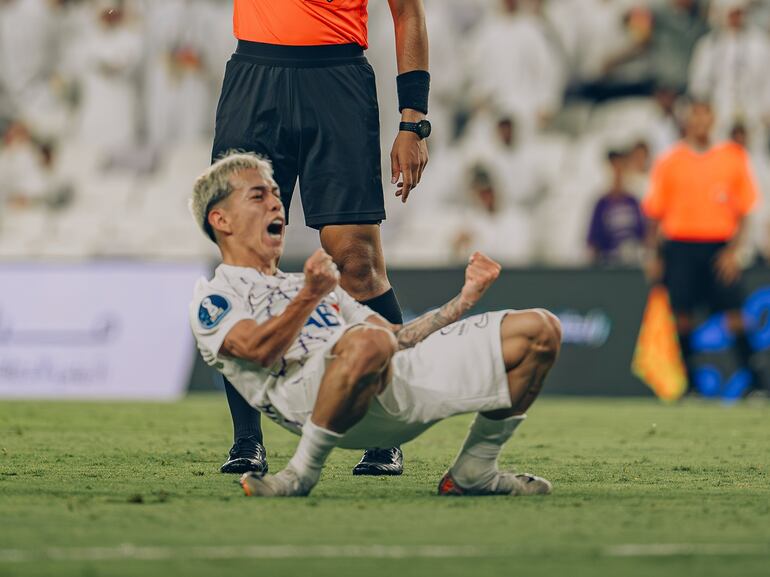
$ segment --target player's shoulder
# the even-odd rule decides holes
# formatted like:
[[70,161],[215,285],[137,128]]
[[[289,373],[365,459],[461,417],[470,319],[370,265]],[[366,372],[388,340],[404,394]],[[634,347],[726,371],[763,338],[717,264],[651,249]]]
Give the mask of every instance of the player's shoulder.
[[229,278],[223,272],[221,264],[215,271],[213,276],[209,279],[202,277],[198,279],[194,287],[193,294],[192,305],[195,305],[208,295],[215,292],[233,293],[233,288]]
[[726,141],[715,146],[714,151],[719,157],[727,161],[736,161],[742,163],[748,162],[749,154],[745,147],[734,141]]
[[191,323],[194,328],[206,331],[214,330],[234,307],[238,302],[247,298],[249,281],[247,279],[249,270],[244,268],[240,275],[238,270],[229,270],[237,268],[224,265],[219,265],[211,279],[201,278],[196,282],[189,310]]
[[660,154],[655,162],[660,166],[671,166],[681,161],[689,156],[689,148],[684,141],[679,141],[674,144]]

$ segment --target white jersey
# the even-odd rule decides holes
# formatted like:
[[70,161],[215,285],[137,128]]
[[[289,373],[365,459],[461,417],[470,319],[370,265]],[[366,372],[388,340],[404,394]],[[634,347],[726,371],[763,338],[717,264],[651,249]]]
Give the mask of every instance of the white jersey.
[[190,322],[201,354],[205,362],[223,374],[249,403],[286,428],[298,432],[314,399],[307,399],[307,407],[298,402],[307,380],[311,378],[303,369],[310,358],[318,354],[325,354],[351,325],[357,324],[376,314],[366,306],[360,304],[339,287],[321,301],[283,357],[271,367],[263,367],[256,363],[219,354],[227,333],[240,321],[250,319],[261,324],[282,313],[304,285],[304,274],[287,274],[279,271],[274,275],[266,275],[254,269],[221,264],[217,267],[213,280],[199,279],[190,308]]

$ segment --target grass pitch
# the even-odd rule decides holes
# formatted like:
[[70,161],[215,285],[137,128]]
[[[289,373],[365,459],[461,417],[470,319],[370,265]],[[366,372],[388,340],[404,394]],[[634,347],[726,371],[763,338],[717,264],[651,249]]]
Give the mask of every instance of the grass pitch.
[[[199,395],[176,404],[125,404],[10,402],[0,404],[0,575],[165,575],[206,576],[234,574],[338,576],[567,575],[571,576],[768,575],[770,562],[770,406],[724,406],[695,402],[667,408],[651,400],[541,399],[504,452],[500,465],[539,474],[553,481],[555,494],[542,498],[438,498],[434,487],[462,442],[470,416],[445,421],[405,448],[406,470],[401,478],[359,478],[349,474],[360,453],[335,450],[317,489],[309,498],[260,500],[243,497],[235,478],[217,472],[229,444],[229,418],[224,397]],[[289,459],[297,438],[266,422],[265,427],[271,470],[278,471]]]

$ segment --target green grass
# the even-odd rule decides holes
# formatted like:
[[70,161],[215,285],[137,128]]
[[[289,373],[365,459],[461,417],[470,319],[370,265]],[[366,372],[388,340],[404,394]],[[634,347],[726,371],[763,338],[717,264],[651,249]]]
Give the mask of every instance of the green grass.
[[[163,575],[208,576],[231,574],[411,576],[510,575],[664,576],[671,575],[768,575],[770,561],[770,406],[723,406],[694,402],[668,408],[652,401],[542,399],[504,453],[500,464],[543,475],[554,482],[555,494],[544,498],[439,498],[434,495],[436,483],[462,442],[470,417],[445,421],[405,448],[406,470],[401,478],[353,478],[349,471],[359,456],[358,452],[335,451],[317,488],[309,499],[265,500],[243,498],[235,478],[216,471],[229,444],[229,418],[223,397],[195,396],[176,404],[0,403],[0,575]],[[240,550],[235,558],[217,559],[199,547],[250,546],[402,546],[406,558],[382,559],[363,548],[363,558],[341,557],[338,548],[319,558],[316,549],[288,558],[253,559]],[[297,439],[269,423],[265,426],[271,469],[278,470],[289,459]],[[700,545],[668,556],[612,557],[613,545],[667,543]],[[76,549],[124,546],[160,547],[162,560],[94,559],[102,550],[72,551]],[[448,546],[434,558],[418,557],[422,546]],[[59,547],[76,559],[51,559]],[[22,557],[10,561],[11,549]]]

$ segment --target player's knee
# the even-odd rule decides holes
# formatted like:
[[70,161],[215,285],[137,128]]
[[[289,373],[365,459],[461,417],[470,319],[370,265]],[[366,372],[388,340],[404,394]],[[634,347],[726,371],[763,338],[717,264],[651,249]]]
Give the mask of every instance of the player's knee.
[[560,348],[563,334],[562,331],[562,325],[560,319],[553,313],[545,309],[540,309],[541,313],[544,314],[550,326],[550,337],[555,343],[557,348]]
[[388,367],[391,359],[397,349],[395,338],[391,333],[382,329],[372,328],[361,328],[350,334],[346,352],[349,362],[351,381],[358,381],[365,376],[383,373]]
[[561,346],[562,334],[561,323],[557,316],[545,309],[534,309],[531,311],[536,317],[536,334],[533,343],[539,353],[552,357],[557,355]]

